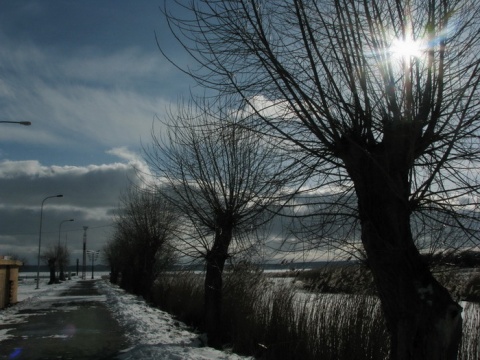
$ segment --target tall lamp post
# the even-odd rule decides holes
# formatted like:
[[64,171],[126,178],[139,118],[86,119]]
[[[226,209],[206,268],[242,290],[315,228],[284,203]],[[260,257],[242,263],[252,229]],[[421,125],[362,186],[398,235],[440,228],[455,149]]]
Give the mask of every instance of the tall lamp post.
[[63,197],[63,195],[59,194],[60,195],[49,196],[43,199],[41,205],[40,223],[39,238],[38,254],[37,261],[37,280],[36,289],[39,289],[39,276],[40,262],[41,242],[42,230],[43,212],[43,208],[44,202],[48,199],[58,197]]
[[[59,258],[60,250],[61,229],[62,224],[66,222],[71,222],[75,220],[73,219],[68,219],[60,222],[59,227],[59,234],[57,250],[57,259],[59,266],[59,278],[61,281],[65,280],[64,275],[63,269],[63,265],[60,260]],[[65,244],[65,248],[66,250],[66,246]]]
[[87,250],[87,253],[92,262],[92,266],[91,271],[92,272],[91,277],[92,281],[94,278],[94,263],[97,258],[99,254],[99,250],[95,251],[91,250]]
[[82,273],[82,279],[85,280],[86,278],[86,250],[87,232],[88,226],[83,226],[84,231],[83,240],[83,254]]

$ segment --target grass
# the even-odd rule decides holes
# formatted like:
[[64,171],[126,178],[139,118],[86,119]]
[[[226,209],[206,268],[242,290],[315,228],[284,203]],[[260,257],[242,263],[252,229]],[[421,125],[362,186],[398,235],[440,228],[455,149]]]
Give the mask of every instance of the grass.
[[367,295],[375,295],[376,291],[371,272],[364,266],[360,264],[352,264],[344,266],[327,265],[316,269],[299,272],[296,278],[304,283],[306,288],[312,291],[324,293],[360,294]]
[[152,302],[161,309],[173,314],[181,321],[193,327],[198,327],[202,324],[203,316],[204,291],[203,286],[203,279],[197,274],[190,272],[179,272],[174,274],[168,273],[163,274],[155,283],[152,290]]
[[460,349],[459,353],[458,360],[476,360],[480,359],[480,304],[476,303],[463,303],[464,310],[463,333],[462,343]]
[[[224,280],[223,309],[223,329],[225,344],[236,353],[254,356],[263,359],[337,359],[385,359],[387,351],[386,332],[380,315],[376,298],[357,295],[346,296],[340,295],[319,295],[300,293],[290,286],[289,282],[281,279],[273,282],[260,271],[247,265],[241,265],[225,273]],[[200,276],[190,273],[181,273],[164,278],[157,282],[154,298],[159,307],[176,315],[178,319],[201,329],[203,289],[203,280]]]
[[299,293],[290,287],[280,287],[272,292],[273,305],[271,306],[270,325],[266,341],[267,353],[266,358],[277,359],[385,359],[388,355],[388,339],[385,327],[381,317],[379,304],[376,298],[357,295],[309,294]]
[[[378,299],[372,295],[314,293],[301,290],[292,286],[292,280],[285,278],[270,278],[254,267],[244,264],[232,268],[224,274],[223,307],[223,330],[225,346],[238,354],[252,355],[259,359],[287,359],[358,360],[367,359],[372,360],[388,358],[389,348],[388,336]],[[203,276],[187,272],[166,276],[158,281],[155,288],[155,301],[163,309],[176,315],[178,319],[201,330],[203,305]],[[480,359],[480,308],[478,304],[464,303],[465,310],[464,329],[464,338],[459,356],[461,360]]]

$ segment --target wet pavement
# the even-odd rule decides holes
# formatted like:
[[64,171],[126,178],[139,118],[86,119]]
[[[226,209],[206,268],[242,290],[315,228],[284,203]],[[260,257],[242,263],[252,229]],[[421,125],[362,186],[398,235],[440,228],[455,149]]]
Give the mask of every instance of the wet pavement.
[[0,325],[0,330],[10,329],[7,334],[12,337],[0,342],[0,359],[36,359],[76,359],[116,359],[121,350],[127,348],[128,344],[121,327],[112,316],[105,304],[105,296],[99,293],[95,285],[95,281],[77,281],[75,285],[62,293],[58,296],[47,298],[32,308],[19,310],[18,314],[24,316],[24,322],[15,325],[12,331],[12,325]]

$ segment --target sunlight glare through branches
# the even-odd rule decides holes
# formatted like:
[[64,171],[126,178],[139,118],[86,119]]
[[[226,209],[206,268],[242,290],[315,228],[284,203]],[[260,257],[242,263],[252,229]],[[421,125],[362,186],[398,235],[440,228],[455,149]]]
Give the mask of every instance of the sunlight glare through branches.
[[403,39],[397,39],[393,41],[393,42],[389,50],[391,54],[395,57],[405,60],[409,60],[413,57],[417,58],[421,57],[424,52],[426,51],[427,47],[424,41],[407,39],[401,40]]

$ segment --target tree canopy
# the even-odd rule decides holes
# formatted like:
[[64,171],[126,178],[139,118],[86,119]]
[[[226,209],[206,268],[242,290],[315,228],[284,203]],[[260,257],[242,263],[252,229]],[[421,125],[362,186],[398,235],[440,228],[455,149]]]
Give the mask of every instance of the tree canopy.
[[[344,186],[343,191],[354,191],[352,184],[353,170],[347,170],[347,163],[358,162],[354,154],[363,153],[407,172],[409,187],[408,202],[412,210],[424,212],[424,216],[444,222],[446,217],[434,213],[455,214],[456,222],[450,220],[448,225],[468,229],[467,236],[474,236],[477,227],[469,221],[459,221],[460,217],[472,215],[476,218],[479,185],[478,170],[479,166],[478,119],[480,115],[479,92],[480,15],[477,2],[468,0],[442,1],[316,1],[294,0],[285,2],[241,0],[237,1],[176,1],[192,11],[175,14],[165,11],[172,30],[199,66],[181,70],[192,75],[202,86],[237,96],[251,114],[257,128],[274,137],[289,140],[282,143],[285,149],[302,160],[302,166],[315,167],[319,185]],[[385,165],[386,176],[392,178],[389,167]]]

